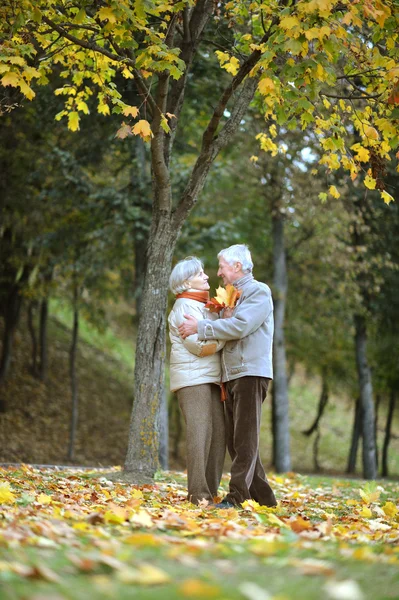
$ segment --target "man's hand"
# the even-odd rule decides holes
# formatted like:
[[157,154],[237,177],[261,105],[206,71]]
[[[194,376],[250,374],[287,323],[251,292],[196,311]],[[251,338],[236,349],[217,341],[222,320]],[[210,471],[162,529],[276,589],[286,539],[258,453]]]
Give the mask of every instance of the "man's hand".
[[231,318],[233,316],[234,308],[227,307],[223,310],[223,314],[222,318]]
[[191,335],[192,335],[198,332],[198,322],[196,318],[190,315],[184,315],[186,322],[182,323],[178,328],[181,336],[184,339]]

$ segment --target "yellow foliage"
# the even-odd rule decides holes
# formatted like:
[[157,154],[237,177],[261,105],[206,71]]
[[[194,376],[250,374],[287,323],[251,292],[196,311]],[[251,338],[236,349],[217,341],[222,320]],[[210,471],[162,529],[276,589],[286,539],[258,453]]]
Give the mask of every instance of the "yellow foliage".
[[275,91],[275,85],[274,81],[270,78],[269,77],[265,77],[260,80],[260,81],[258,85],[258,89],[262,95],[266,95],[271,93]]
[[381,197],[384,201],[386,204],[390,204],[390,202],[394,201],[394,199],[388,192],[384,191],[381,192]]
[[16,499],[8,482],[2,482],[4,483],[0,483],[0,505],[3,504],[10,503],[14,503]]
[[142,119],[137,122],[132,129],[133,134],[135,135],[139,135],[146,141],[148,141],[152,136],[151,128],[149,122],[146,120]]
[[397,506],[393,503],[393,502],[390,501],[386,502],[382,508],[384,512],[388,517],[393,518],[398,514],[399,510]]
[[122,114],[125,116],[131,116],[134,118],[136,118],[139,112],[139,110],[137,107],[133,106],[126,105],[123,109]]
[[42,505],[51,504],[52,500],[52,497],[49,495],[42,493],[37,496],[36,501]]
[[329,189],[329,194],[334,198],[338,199],[340,196],[340,194],[337,189],[333,184]]
[[370,154],[368,149],[364,148],[360,143],[353,144],[350,148],[356,152],[356,159],[360,162],[368,162],[370,158]]
[[364,180],[364,185],[369,189],[375,189],[376,187],[376,181],[372,176],[368,175],[367,175]]
[[76,131],[80,129],[79,122],[80,118],[78,112],[74,111],[73,111],[68,114],[68,128],[72,131]]

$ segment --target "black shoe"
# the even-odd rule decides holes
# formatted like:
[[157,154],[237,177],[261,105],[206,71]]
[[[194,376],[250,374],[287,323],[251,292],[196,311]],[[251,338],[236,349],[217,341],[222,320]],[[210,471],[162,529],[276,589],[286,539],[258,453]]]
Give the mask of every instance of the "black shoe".
[[219,503],[213,505],[214,508],[220,509],[224,509],[237,508],[237,506],[227,501],[223,501]]

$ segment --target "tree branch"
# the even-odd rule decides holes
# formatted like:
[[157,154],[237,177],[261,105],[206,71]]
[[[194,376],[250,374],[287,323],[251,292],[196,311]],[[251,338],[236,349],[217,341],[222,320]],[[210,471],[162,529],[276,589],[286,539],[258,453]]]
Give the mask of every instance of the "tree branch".
[[112,60],[132,67],[135,80],[139,89],[146,97],[153,111],[156,107],[155,102],[135,65],[135,61],[127,56],[115,54],[93,42],[87,41],[79,38],[65,31],[62,26],[58,25],[43,14],[42,20],[50,26],[52,30],[56,31],[64,38],[79,46],[96,52],[102,54]]

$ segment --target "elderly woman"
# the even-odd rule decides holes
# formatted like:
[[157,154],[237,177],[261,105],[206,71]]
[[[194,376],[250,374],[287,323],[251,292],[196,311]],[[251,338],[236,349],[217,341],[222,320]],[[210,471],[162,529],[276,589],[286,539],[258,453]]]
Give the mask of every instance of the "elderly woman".
[[184,315],[191,315],[198,319],[216,319],[217,316],[204,307],[209,298],[208,276],[204,273],[201,261],[194,257],[188,257],[175,265],[170,277],[170,289],[176,296],[176,300],[169,316],[170,337],[172,345],[170,363],[170,386],[172,391],[177,393],[178,402],[186,423],[187,449],[188,500],[197,505],[202,499],[212,503],[218,489],[221,478],[225,455],[225,442],[224,413],[220,389],[221,373],[220,356],[219,352],[224,344],[217,340],[207,341],[200,341],[197,334],[191,335],[184,339],[179,335],[178,326],[185,321]]

